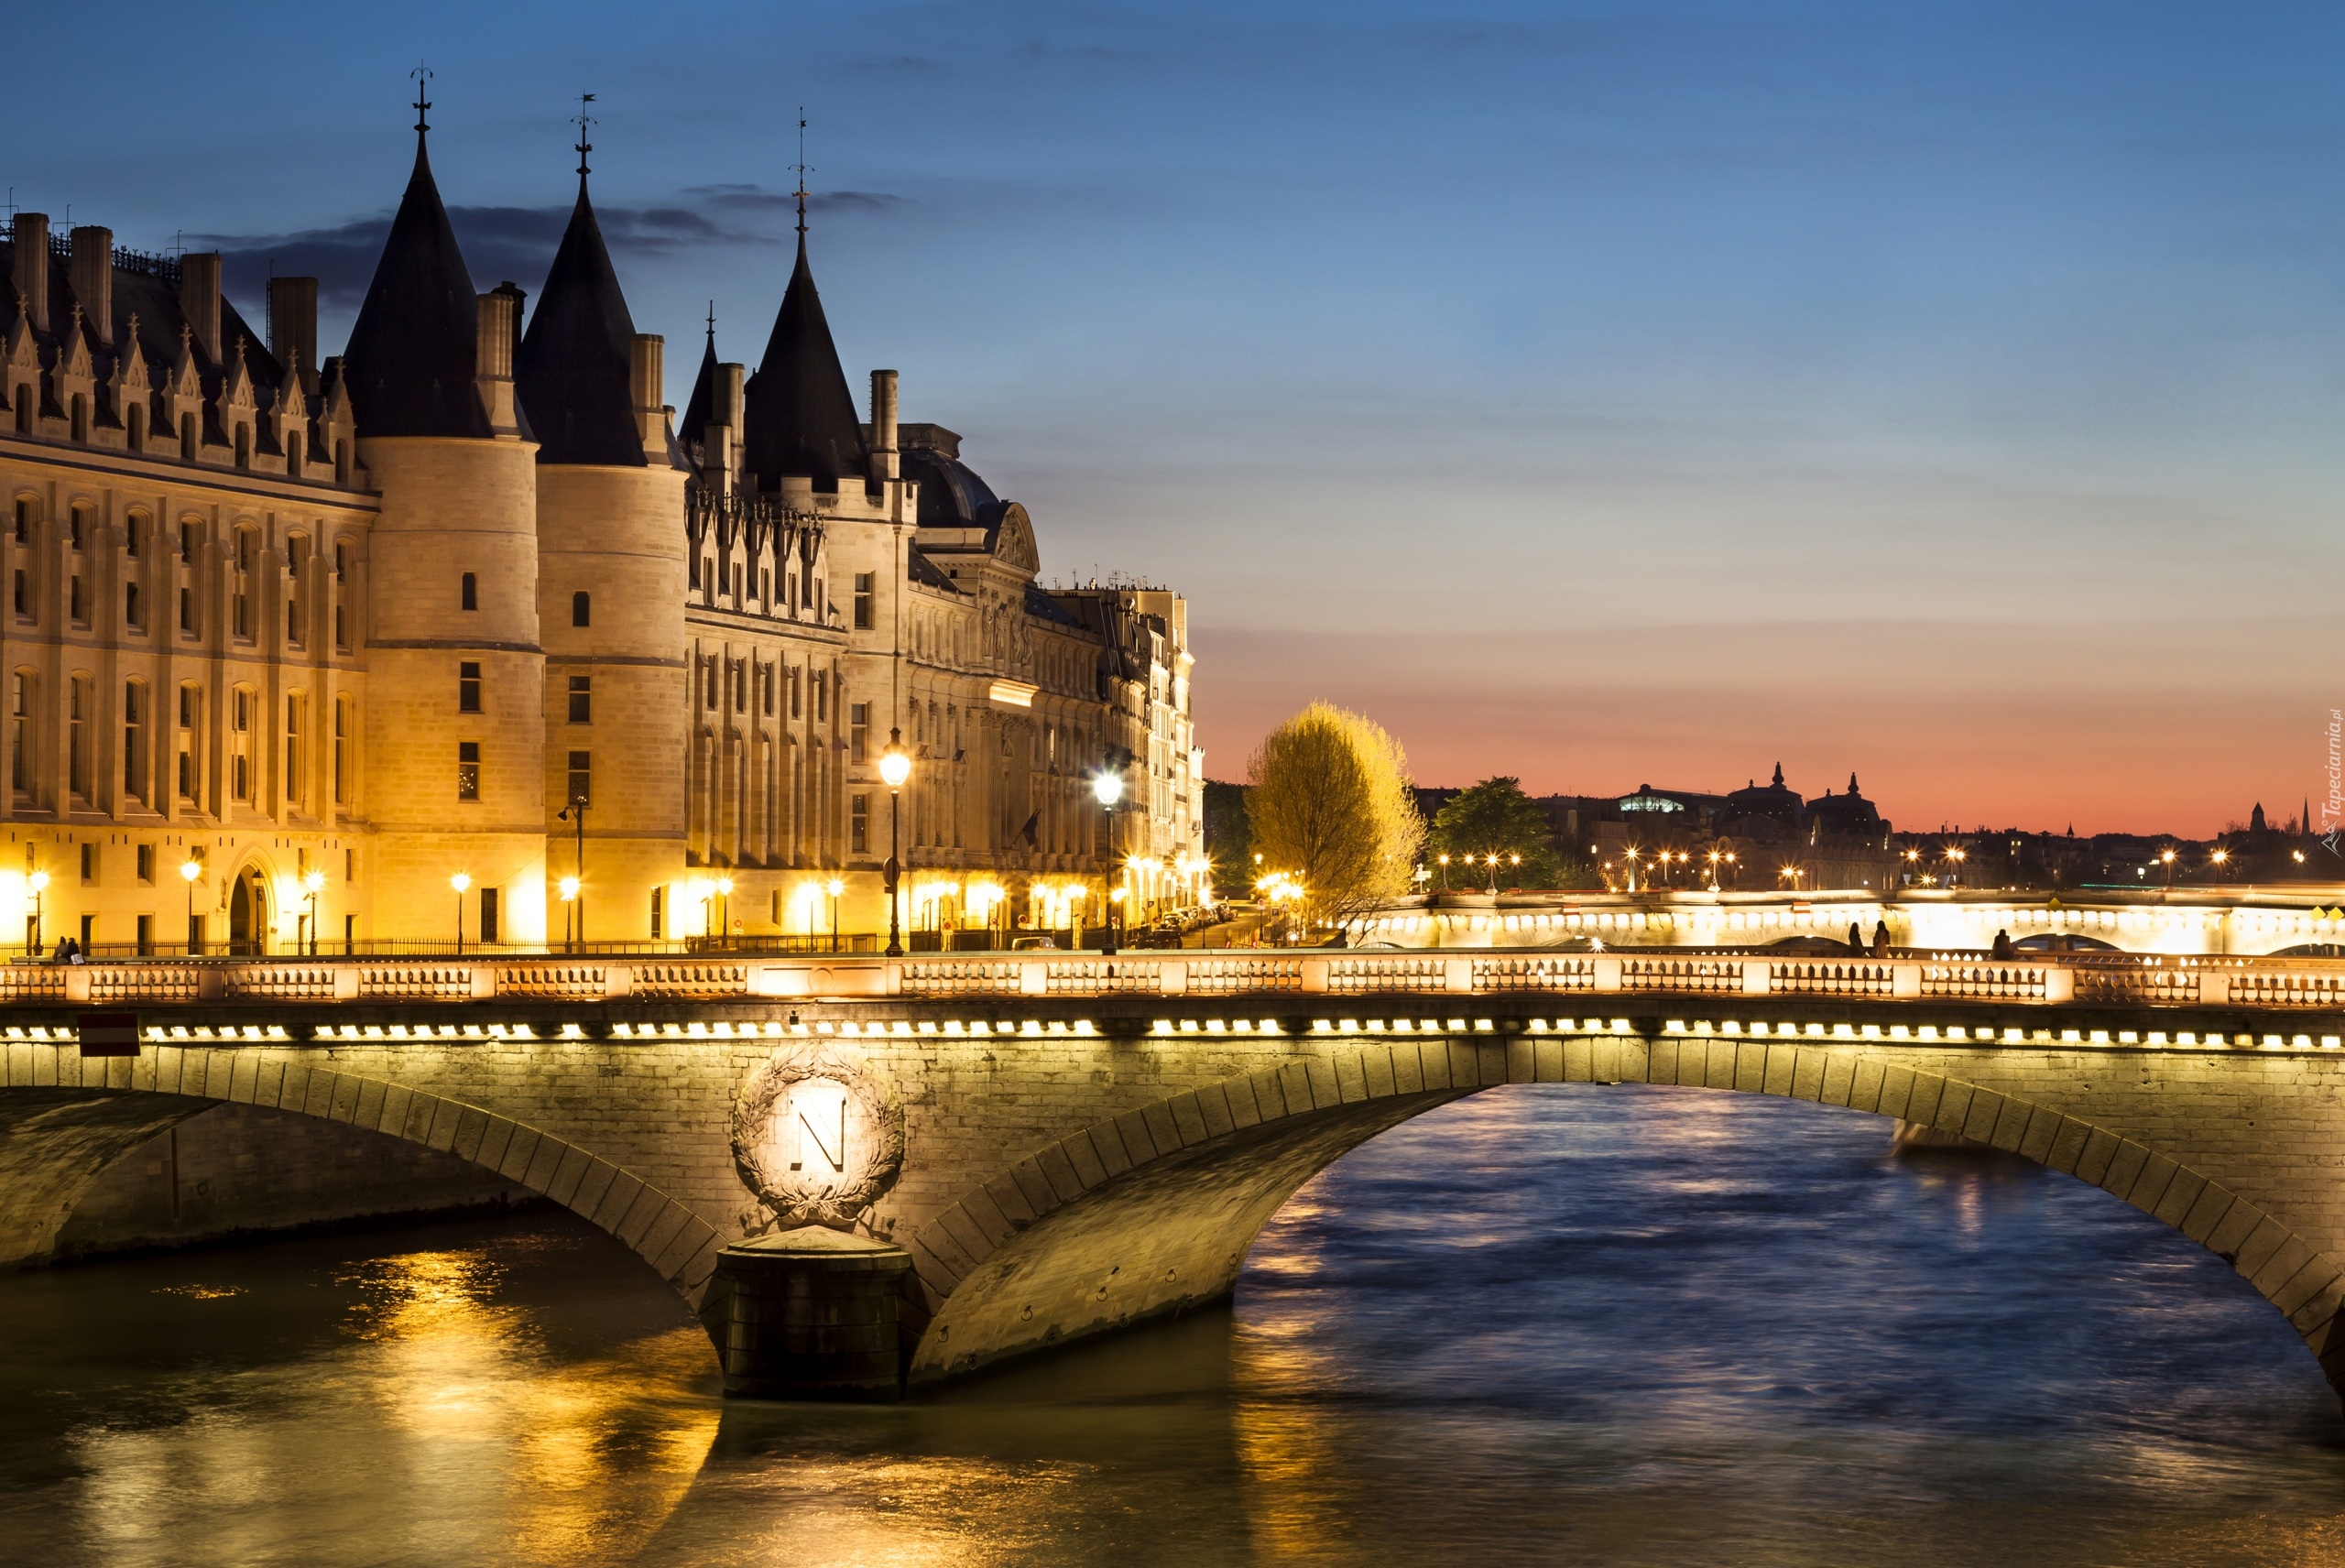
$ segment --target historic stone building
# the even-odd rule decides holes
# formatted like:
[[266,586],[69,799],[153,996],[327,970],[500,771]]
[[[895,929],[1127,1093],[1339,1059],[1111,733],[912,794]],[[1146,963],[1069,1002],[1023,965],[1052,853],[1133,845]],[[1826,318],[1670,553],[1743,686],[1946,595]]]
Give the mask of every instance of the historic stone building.
[[[813,286],[802,213],[795,267],[757,373],[717,360],[713,331],[682,419],[663,402],[662,339],[636,332],[580,173],[577,204],[533,311],[518,287],[474,289],[432,180],[420,125],[417,162],[343,356],[318,358],[314,279],[273,278],[264,338],[222,293],[219,256],[135,255],[94,225],[55,240],[39,214],[17,213],[0,256],[0,480],[11,603],[0,624],[9,699],[0,929],[58,939],[158,947],[405,942],[671,941],[715,932],[817,937],[884,929],[890,798],[877,767],[894,730],[914,762],[901,797],[902,916],[907,931],[1099,922],[1112,884],[1132,905],[1188,902],[1204,880],[1183,601],[1156,587],[1042,588],[1032,521],[962,463],[958,435],[898,419],[896,373],[874,372],[868,420],[859,417]],[[1104,768],[1126,783],[1110,831],[1090,786]]]

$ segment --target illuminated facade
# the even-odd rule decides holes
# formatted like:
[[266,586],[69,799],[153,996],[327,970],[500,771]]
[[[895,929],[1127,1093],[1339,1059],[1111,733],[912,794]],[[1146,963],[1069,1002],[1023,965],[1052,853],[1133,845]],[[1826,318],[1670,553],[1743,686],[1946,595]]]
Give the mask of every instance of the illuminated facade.
[[[0,253],[0,484],[12,606],[0,621],[10,701],[0,931],[89,944],[288,950],[297,943],[620,942],[867,932],[884,927],[889,798],[875,765],[894,727],[915,761],[901,800],[901,914],[908,931],[1097,922],[1110,866],[1137,898],[1194,902],[1203,864],[1183,602],[1162,589],[1043,590],[1031,518],[964,466],[952,431],[896,420],[896,374],[875,373],[869,421],[854,408],[800,241],[796,267],[757,375],[706,354],[682,419],[662,402],[662,339],[635,332],[581,178],[577,205],[533,312],[518,288],[474,290],[418,139],[416,166],[344,355],[318,359],[314,279],[273,278],[264,338],[221,292],[218,256],[139,256],[94,226],[53,240],[39,214],[18,214]],[[1128,780],[1111,845],[1087,783],[1104,767]]]

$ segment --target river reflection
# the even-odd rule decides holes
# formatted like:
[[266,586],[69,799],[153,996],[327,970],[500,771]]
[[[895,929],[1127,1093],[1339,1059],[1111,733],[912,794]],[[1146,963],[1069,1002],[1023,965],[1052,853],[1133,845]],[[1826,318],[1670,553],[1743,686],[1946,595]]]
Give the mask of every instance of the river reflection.
[[1,1283],[1,1523],[14,1562],[77,1563],[1215,1564],[1253,1563],[2304,1564],[2345,1562],[2345,1420],[2295,1334],[2221,1263],[2108,1195],[2016,1161],[1891,1158],[1883,1122],[1816,1107],[1709,1092],[1549,1086],[1478,1095],[1388,1133],[1299,1192],[1256,1247],[1234,1307],[1085,1347],[899,1408],[726,1405],[698,1326],[623,1250],[563,1215],[60,1270]]

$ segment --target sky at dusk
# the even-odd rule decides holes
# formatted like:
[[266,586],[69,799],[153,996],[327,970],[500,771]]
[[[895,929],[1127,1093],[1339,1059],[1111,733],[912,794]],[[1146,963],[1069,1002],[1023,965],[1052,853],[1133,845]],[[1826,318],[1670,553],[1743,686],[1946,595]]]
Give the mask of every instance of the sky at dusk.
[[1735,788],[1776,764],[1808,795],[1859,779],[1896,823],[2211,832],[2262,800],[2277,819],[2326,794],[2345,574],[2345,7],[2141,4],[1084,5],[248,5],[206,15],[132,2],[105,13],[41,6],[11,18],[16,72],[0,175],[20,206],[112,226],[123,245],[226,250],[232,295],[255,321],[267,268],[324,278],[323,342],[338,347],[412,158],[409,69],[431,64],[432,160],[477,285],[540,281],[573,197],[574,95],[594,92],[594,192],[639,329],[668,335],[671,402],[683,402],[712,298],[723,356],[755,364],[786,280],[799,105],[808,115],[815,272],[852,383],[879,365],[903,373],[903,415],[960,430],[971,465],[1034,513],[1047,581],[1124,572],[1188,595],[1208,774],[1235,779],[1267,726],[1314,696],[1367,711],[1400,737],[1423,784],[1513,772],[1534,792]]

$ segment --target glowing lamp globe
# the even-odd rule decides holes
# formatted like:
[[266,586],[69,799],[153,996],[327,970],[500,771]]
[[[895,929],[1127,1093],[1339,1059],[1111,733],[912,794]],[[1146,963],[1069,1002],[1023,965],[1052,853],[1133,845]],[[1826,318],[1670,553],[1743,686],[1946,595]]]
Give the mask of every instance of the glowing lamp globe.
[[1123,782],[1119,773],[1103,772],[1094,778],[1093,787],[1096,797],[1103,807],[1112,808],[1120,799],[1123,792]]

